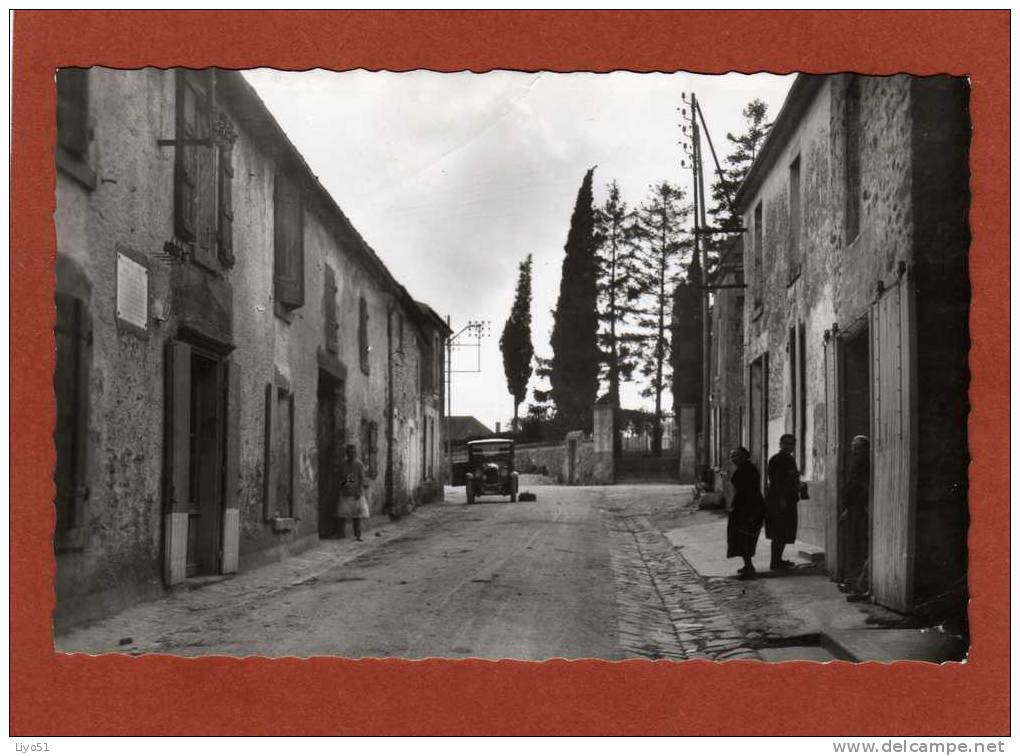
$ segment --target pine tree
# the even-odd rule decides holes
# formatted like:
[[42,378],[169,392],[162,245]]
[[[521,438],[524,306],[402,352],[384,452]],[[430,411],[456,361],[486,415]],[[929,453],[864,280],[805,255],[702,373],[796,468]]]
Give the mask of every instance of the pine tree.
[[640,372],[649,381],[642,391],[643,396],[654,398],[654,418],[652,448],[653,454],[660,457],[662,449],[662,392],[670,385],[669,332],[672,320],[673,290],[681,275],[683,253],[691,247],[690,239],[683,226],[690,210],[684,203],[684,191],[666,182],[651,187],[650,196],[639,208],[638,217],[642,247],[637,259],[639,264],[639,280],[642,292],[638,323],[642,339]]
[[608,386],[608,396],[615,406],[619,406],[621,380],[629,381],[636,366],[635,335],[625,330],[636,314],[637,300],[641,290],[638,278],[637,260],[639,232],[636,223],[636,213],[621,199],[618,184],[614,181],[608,185],[608,197],[595,214],[596,241],[599,248],[598,288],[600,329],[599,340],[604,367],[603,376]]
[[594,229],[594,212],[592,188],[594,166],[585,175],[578,193],[570,224],[562,269],[559,298],[553,314],[554,323],[550,341],[553,352],[550,377],[552,397],[559,417],[568,427],[588,429],[592,426],[591,409],[597,396],[599,379],[600,353],[597,342],[598,319],[597,314],[597,268]]
[[711,187],[711,204],[707,209],[713,226],[723,228],[739,228],[742,220],[732,215],[727,198],[727,192],[731,200],[748,172],[772,126],[767,120],[767,106],[761,99],[753,99],[742,111],[746,124],[746,129],[739,137],[727,132],[726,137],[732,148],[729,154],[724,158],[722,167],[724,179],[720,180],[713,164],[705,166],[706,172],[717,177]]
[[532,360],[534,353],[531,337],[532,257],[530,253],[519,266],[519,275],[515,297],[510,315],[506,321],[500,341],[500,345],[508,389],[514,400],[514,411],[512,429],[516,433],[519,429],[518,415],[520,404],[526,399],[528,383],[532,374]]

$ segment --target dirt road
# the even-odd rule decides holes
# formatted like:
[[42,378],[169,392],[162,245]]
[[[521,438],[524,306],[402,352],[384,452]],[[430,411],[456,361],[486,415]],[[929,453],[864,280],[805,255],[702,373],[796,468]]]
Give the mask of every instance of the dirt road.
[[57,639],[57,649],[65,651],[290,656],[341,655],[351,657],[457,657],[534,659],[591,657],[613,659],[624,657],[618,645],[616,600],[607,533],[597,490],[543,487],[537,502],[515,503],[488,499],[468,508],[455,498],[437,507],[421,525],[378,545],[368,540],[361,555],[284,587],[267,580],[262,588],[244,588],[248,575],[129,610],[114,618]]

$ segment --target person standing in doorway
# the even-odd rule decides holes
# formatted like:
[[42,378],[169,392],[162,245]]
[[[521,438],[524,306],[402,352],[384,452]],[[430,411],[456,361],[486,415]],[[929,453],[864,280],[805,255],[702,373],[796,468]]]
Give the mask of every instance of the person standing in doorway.
[[345,448],[346,459],[341,466],[341,476],[340,495],[336,510],[337,526],[337,538],[345,538],[346,519],[352,520],[354,533],[356,541],[362,541],[361,526],[361,519],[370,517],[365,491],[367,486],[363,464],[357,457],[357,450],[355,444],[348,444]]
[[769,459],[767,470],[767,487],[765,501],[765,524],[766,536],[771,540],[771,558],[770,569],[775,570],[789,569],[794,566],[792,562],[782,559],[785,545],[795,543],[798,523],[798,502],[800,498],[800,474],[795,459],[796,437],[791,434],[783,434],[780,439],[780,451]]
[[869,591],[868,566],[869,538],[870,458],[870,441],[866,436],[858,435],[853,438],[851,444],[851,458],[841,497],[842,501],[840,520],[845,529],[845,542],[847,557],[845,564],[846,590],[851,594],[847,600],[861,600]]
[[744,579],[752,578],[756,571],[752,562],[763,521],[764,505],[760,484],[760,474],[756,466],[751,462],[748,450],[743,447],[737,447],[730,452],[729,458],[735,469],[731,477],[734,494],[728,518],[727,529],[727,558],[741,557],[745,565],[736,571]]

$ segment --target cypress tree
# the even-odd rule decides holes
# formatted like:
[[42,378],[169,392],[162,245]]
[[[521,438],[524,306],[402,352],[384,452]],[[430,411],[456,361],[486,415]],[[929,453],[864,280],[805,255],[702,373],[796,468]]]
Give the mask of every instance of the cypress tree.
[[514,399],[513,432],[519,431],[518,413],[520,404],[526,399],[528,383],[532,374],[532,361],[534,354],[531,336],[532,266],[532,258],[529,254],[519,266],[519,275],[515,297],[510,315],[506,321],[500,341],[500,344],[508,390]]
[[550,341],[553,353],[550,369],[551,394],[559,417],[568,428],[590,429],[592,423],[591,410],[597,396],[601,355],[597,342],[598,323],[597,302],[598,295],[596,249],[594,230],[595,218],[592,189],[594,166],[585,175],[578,193],[565,246],[559,297],[553,314],[554,323]]

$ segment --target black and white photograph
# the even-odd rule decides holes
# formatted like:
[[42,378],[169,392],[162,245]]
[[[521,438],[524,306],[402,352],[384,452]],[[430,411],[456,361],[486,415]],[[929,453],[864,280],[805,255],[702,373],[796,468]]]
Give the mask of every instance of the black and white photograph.
[[56,567],[53,643],[57,653],[251,657],[531,660],[965,661],[970,645],[968,614],[971,84],[967,77],[797,73],[581,73],[63,67],[56,71],[54,546]]

